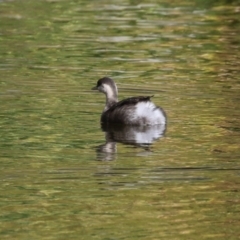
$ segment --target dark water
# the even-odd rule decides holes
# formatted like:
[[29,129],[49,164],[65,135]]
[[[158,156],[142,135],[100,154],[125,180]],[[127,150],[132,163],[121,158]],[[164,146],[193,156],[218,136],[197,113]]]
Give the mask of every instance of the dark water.
[[[0,239],[7,239],[239,239],[240,231],[240,163],[240,94],[240,23],[239,19],[240,5],[238,1],[175,1],[83,1],[61,0],[27,1],[0,1],[0,191]],[[90,91],[98,79],[106,75],[114,78],[118,85],[121,99],[129,96],[154,95],[153,101],[164,108],[168,116],[167,129],[144,130],[130,130],[132,135],[148,131],[147,142],[140,144],[126,138],[126,131],[111,129],[104,133],[98,121],[105,102],[104,96]]]

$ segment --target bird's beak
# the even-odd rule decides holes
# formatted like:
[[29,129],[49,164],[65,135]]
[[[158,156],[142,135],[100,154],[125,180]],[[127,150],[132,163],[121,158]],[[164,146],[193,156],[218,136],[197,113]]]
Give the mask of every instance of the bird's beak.
[[96,86],[91,89],[92,90],[98,90],[98,87]]

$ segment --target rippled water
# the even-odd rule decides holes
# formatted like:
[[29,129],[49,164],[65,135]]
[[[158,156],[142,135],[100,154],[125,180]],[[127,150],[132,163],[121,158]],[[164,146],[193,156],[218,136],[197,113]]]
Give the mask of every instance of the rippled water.
[[[0,1],[0,166],[1,192],[0,239],[238,239],[240,234],[240,193],[240,149],[239,145],[240,133],[240,69],[239,1],[187,1],[170,2],[166,1],[91,1],[53,0],[27,1]],[[165,109],[168,116],[167,129],[102,129],[99,120],[105,101],[104,96],[90,90],[102,76],[111,76],[118,83],[120,99],[130,96],[145,95],[154,95],[153,101]],[[139,133],[144,143],[133,140]]]

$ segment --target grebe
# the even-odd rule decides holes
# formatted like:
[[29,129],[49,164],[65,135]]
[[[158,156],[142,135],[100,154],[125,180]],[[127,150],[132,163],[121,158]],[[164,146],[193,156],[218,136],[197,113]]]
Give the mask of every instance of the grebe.
[[101,122],[105,124],[109,124],[113,123],[127,125],[138,125],[136,126],[145,125],[153,125],[166,124],[166,115],[163,109],[157,106],[150,100],[151,96],[143,96],[133,97],[122,100],[118,102],[118,91],[117,87],[115,83],[110,77],[105,77],[98,80],[96,87],[92,88],[92,90],[98,90],[106,95],[106,104],[101,116]]

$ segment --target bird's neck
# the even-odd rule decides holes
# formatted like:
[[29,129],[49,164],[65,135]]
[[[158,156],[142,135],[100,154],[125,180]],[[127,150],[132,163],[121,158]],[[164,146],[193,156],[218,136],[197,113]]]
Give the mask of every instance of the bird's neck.
[[118,102],[118,101],[117,97],[108,97],[106,94],[106,102],[104,110],[104,113],[106,111]]

